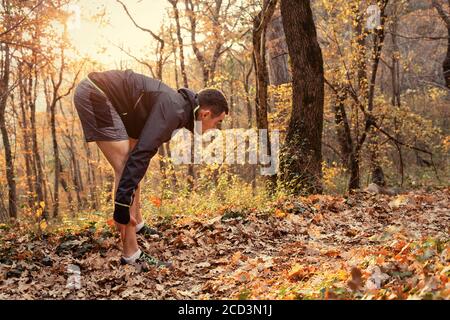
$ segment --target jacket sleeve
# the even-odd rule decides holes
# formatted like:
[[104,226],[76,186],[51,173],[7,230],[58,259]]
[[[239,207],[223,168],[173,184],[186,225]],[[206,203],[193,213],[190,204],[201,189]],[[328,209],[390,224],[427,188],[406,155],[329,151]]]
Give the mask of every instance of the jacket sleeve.
[[[133,201],[135,191],[139,183],[145,175],[151,159],[157,152],[158,148],[165,142],[170,140],[172,134],[181,124],[182,120],[173,105],[169,94],[162,92],[156,101],[140,135],[138,142],[128,158],[119,183],[115,198],[115,220],[120,223],[127,224],[129,221],[129,210],[124,208],[129,208]],[[121,211],[122,219],[116,219],[116,211]],[[126,213],[128,213],[128,217],[125,217]]]

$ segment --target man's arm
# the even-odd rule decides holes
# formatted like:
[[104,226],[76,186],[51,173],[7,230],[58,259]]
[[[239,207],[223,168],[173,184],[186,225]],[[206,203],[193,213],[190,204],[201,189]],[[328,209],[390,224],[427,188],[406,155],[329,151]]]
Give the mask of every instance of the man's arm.
[[130,207],[133,202],[134,194],[137,186],[144,176],[146,172],[152,157],[156,154],[158,149],[162,144],[170,139],[173,131],[177,129],[181,123],[181,119],[176,112],[175,107],[171,105],[171,100],[169,95],[165,93],[161,93],[152,109],[150,114],[140,135],[138,143],[131,153],[127,161],[119,183],[115,198],[114,220],[121,224],[128,224],[130,220]]

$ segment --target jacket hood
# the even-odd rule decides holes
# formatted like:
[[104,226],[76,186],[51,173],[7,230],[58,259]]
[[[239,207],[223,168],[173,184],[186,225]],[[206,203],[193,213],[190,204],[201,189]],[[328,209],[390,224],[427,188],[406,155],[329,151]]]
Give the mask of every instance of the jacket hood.
[[190,103],[193,110],[197,105],[198,107],[198,97],[197,93],[192,90],[188,88],[181,88],[177,90],[179,91],[178,92],[183,95],[184,98],[185,96],[185,99],[189,100]]
[[188,108],[189,110],[189,114],[187,118],[188,120],[184,127],[191,131],[192,133],[194,130],[194,110],[199,104],[198,100],[198,96],[196,92],[188,88],[182,88],[178,89],[178,91],[189,103],[190,108]]

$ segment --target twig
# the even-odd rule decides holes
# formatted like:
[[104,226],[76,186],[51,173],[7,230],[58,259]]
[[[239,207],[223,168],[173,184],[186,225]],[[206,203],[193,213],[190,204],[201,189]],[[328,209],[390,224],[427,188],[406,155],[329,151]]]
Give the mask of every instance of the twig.
[[416,151],[422,152],[429,155],[432,166],[436,176],[436,177],[440,183],[441,182],[433,158],[433,153],[427,150],[416,147],[409,144],[401,141],[397,139],[387,132],[381,128],[374,122],[371,124],[382,133],[397,144],[402,145]]

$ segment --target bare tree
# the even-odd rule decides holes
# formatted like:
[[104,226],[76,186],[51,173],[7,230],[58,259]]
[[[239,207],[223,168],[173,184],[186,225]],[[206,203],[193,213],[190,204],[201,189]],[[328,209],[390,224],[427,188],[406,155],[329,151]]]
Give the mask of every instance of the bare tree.
[[138,24],[130,13],[127,7],[122,1],[118,0],[116,0],[123,8],[127,15],[136,27],[141,30],[150,34],[152,38],[156,40],[157,41],[157,45],[156,49],[157,53],[157,62],[155,75],[157,79],[162,80],[163,80],[163,66],[168,57],[164,57],[164,51],[165,41],[151,30],[147,28],[143,27]]
[[[61,173],[63,170],[59,154],[59,149],[56,128],[56,107],[58,102],[63,98],[68,96],[74,88],[77,80],[84,64],[82,62],[69,87],[63,92],[61,92],[65,73],[67,70],[67,66],[65,60],[65,54],[64,41],[66,37],[66,27],[64,30],[59,52],[59,66],[50,65],[49,80],[51,83],[51,88],[47,88],[47,81],[44,80],[44,89],[46,96],[47,104],[47,108],[50,113],[50,124],[54,157],[54,188],[53,217],[58,216],[59,208],[59,183],[65,184],[65,181],[62,181],[61,177]],[[54,73],[59,68],[57,75]]]
[[[225,46],[225,40],[221,32],[233,33],[221,21],[228,21],[230,18],[228,14],[230,7],[235,2],[231,0],[225,1],[221,0],[217,0],[209,2],[203,2],[196,0],[185,0],[185,8],[189,23],[189,31],[191,35],[191,46],[202,71],[203,79],[203,84],[206,88],[214,77],[219,59],[232,45]],[[213,36],[207,42],[212,44],[201,45],[197,39],[197,34],[201,18],[206,18]],[[234,19],[233,23],[233,27],[237,26],[238,19]],[[240,38],[247,32],[244,32],[239,38]],[[201,46],[206,49],[201,50]]]
[[178,46],[180,63],[181,72],[183,80],[183,83],[184,87],[188,88],[189,87],[188,80],[185,63],[184,46],[183,39],[181,33],[181,28],[180,21],[179,10],[177,6],[178,2],[178,0],[168,0],[169,2],[173,7],[173,11],[176,24],[176,33],[178,42]]
[[[123,8],[127,15],[136,27],[141,30],[150,34],[157,42],[156,52],[157,60],[156,71],[154,75],[158,79],[162,81],[163,79],[163,69],[164,65],[167,61],[170,55],[164,55],[165,42],[162,36],[157,35],[151,30],[147,28],[140,26],[135,20],[124,3],[119,0],[115,0],[121,4]],[[163,181],[167,181],[167,172],[166,163],[163,161],[166,156],[166,152],[163,146],[159,146],[158,152],[160,159],[159,163]],[[152,70],[151,66],[147,64],[145,65]],[[139,59],[134,58],[139,62]],[[176,8],[176,2],[175,5]]]

